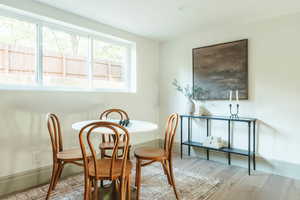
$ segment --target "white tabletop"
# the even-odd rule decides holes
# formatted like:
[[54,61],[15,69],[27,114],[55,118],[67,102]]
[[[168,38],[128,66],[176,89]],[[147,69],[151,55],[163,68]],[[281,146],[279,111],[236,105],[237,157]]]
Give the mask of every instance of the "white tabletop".
[[[129,126],[125,127],[128,131],[129,133],[142,132],[148,132],[156,130],[158,128],[157,124],[155,124],[151,122],[136,120],[130,120]],[[90,123],[104,121],[108,121],[117,123],[120,121],[118,120],[90,120],[86,121],[83,121],[72,124],[72,129],[79,131],[86,125]],[[110,133],[111,131],[110,129],[104,128],[97,128],[93,131],[95,132],[106,133]]]

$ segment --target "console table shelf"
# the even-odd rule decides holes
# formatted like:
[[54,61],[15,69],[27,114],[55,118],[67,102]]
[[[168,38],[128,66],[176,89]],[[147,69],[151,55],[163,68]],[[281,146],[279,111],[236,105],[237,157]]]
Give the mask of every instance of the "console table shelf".
[[[254,118],[246,118],[244,117],[234,118],[223,116],[204,116],[186,115],[182,115],[180,116],[181,120],[181,157],[182,159],[183,150],[183,146],[188,146],[188,155],[190,155],[191,147],[197,147],[201,148],[206,149],[207,157],[208,161],[209,159],[209,150],[223,152],[227,153],[228,157],[228,163],[230,166],[231,162],[231,154],[236,154],[249,157],[248,158],[248,173],[250,176],[250,168],[251,158],[252,156],[253,164],[253,168],[255,171],[256,167],[255,152],[255,135],[256,119]],[[192,120],[190,119],[205,119],[207,123],[206,126],[206,136],[210,136],[209,126],[209,122],[212,120],[220,120],[227,121],[228,123],[228,143],[227,147],[217,148],[210,147],[204,146],[201,142],[197,142],[192,140],[192,132],[191,128],[192,124]],[[248,124],[248,150],[233,148],[231,146],[231,123],[233,122],[243,122]],[[188,121],[188,139],[187,141],[183,141],[183,120],[186,118]],[[252,152],[251,149],[251,126],[252,128]]]
[[[235,154],[243,155],[247,156],[248,155],[248,151],[246,150],[234,148],[229,148],[225,147],[219,148],[214,148],[205,146],[201,143],[199,142],[195,142],[191,141],[191,142],[186,141],[181,144],[191,146],[198,147],[210,150],[218,151],[223,152],[227,152]],[[251,152],[251,156],[253,154],[252,150]]]

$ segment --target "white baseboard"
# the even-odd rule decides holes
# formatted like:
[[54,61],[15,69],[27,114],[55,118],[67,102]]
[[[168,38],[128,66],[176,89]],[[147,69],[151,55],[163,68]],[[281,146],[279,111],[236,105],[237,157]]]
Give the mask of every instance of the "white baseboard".
[[[46,167],[39,168],[19,173],[18,173],[3,177],[0,177],[0,198],[7,195],[8,194],[13,193],[18,191],[22,191],[30,188],[49,183],[50,178],[52,170],[52,166],[48,166]],[[66,165],[63,171],[62,178],[64,178],[73,175],[82,171],[82,168],[75,165]]]

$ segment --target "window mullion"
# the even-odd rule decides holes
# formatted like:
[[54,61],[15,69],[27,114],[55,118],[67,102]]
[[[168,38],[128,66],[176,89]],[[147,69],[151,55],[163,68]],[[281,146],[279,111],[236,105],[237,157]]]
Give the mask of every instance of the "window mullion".
[[41,24],[37,24],[36,39],[36,81],[39,86],[42,86],[43,82],[43,40],[42,35],[43,37],[42,30],[42,26]]
[[91,37],[89,37],[89,47],[88,52],[89,50],[88,55],[88,71],[89,87],[92,88],[93,88],[92,77],[93,79],[93,47],[94,49],[93,44],[94,46],[93,42],[93,38]]
[[125,80],[126,85],[127,83],[127,89],[130,90],[132,86],[131,79],[131,70],[130,65],[131,67],[131,62],[130,57],[131,59],[131,53],[130,48],[126,48],[125,54],[124,57],[125,58],[124,63],[123,76],[125,77],[123,77]]

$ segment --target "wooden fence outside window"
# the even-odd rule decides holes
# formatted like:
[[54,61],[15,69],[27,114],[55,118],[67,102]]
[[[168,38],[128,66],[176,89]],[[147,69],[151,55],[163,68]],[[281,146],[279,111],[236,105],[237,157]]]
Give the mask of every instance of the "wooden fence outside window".
[[[79,78],[83,78],[88,76],[87,67],[87,58],[80,56],[67,56],[61,55],[57,53],[51,52],[43,52],[43,71],[44,75],[56,77]],[[18,46],[0,44],[0,73],[6,73],[11,74],[18,73],[31,74],[35,73],[35,50],[31,48],[27,48]],[[123,72],[122,71],[122,65],[119,63],[115,63],[110,61],[100,60],[94,60],[93,65],[93,79],[102,80],[106,80],[121,81]]]

